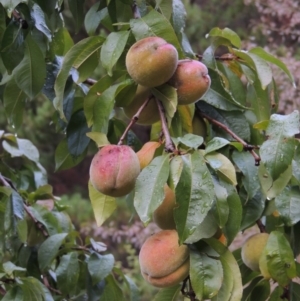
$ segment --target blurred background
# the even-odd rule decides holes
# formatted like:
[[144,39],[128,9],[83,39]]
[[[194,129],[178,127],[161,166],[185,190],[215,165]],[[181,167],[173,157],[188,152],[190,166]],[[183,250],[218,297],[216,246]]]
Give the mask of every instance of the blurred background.
[[[50,184],[54,187],[54,194],[60,197],[63,204],[68,205],[68,212],[77,229],[81,231],[83,237],[91,236],[96,240],[102,241],[108,245],[108,250],[114,254],[119,266],[128,271],[128,275],[133,278],[142,292],[142,301],[150,300],[155,290],[143,281],[140,275],[137,256],[139,249],[145,238],[156,230],[155,225],[151,224],[146,228],[131,212],[125,201],[118,202],[118,208],[111,218],[100,228],[96,226],[88,194],[87,186],[89,175],[89,166],[95,149],[91,150],[87,157],[77,166],[69,170],[54,172],[55,166],[54,157],[55,149],[63,137],[63,133],[58,132],[52,120],[55,112],[52,103],[42,98],[38,98],[27,105],[23,125],[17,133],[19,137],[26,138],[32,141],[40,151],[41,162],[48,172]],[[293,87],[284,73],[274,69],[280,96],[278,114],[287,114],[300,107],[300,0],[183,0],[187,12],[186,33],[194,51],[201,55],[208,45],[205,35],[214,27],[227,27],[235,31],[241,38],[245,50],[258,45],[279,58],[288,66],[296,81],[297,87]],[[70,11],[66,5],[64,14],[69,31],[75,43],[88,36],[83,27],[76,35],[75,33]],[[8,125],[1,102],[0,104],[0,129],[10,132],[15,132]],[[85,6],[86,12],[97,0],[85,0]],[[101,76],[102,71],[100,67],[95,74],[95,80]]]

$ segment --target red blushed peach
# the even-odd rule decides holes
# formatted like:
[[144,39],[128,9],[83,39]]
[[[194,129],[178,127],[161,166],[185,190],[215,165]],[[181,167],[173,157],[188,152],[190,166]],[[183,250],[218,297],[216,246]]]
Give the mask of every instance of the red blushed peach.
[[178,233],[174,230],[162,230],[147,239],[143,245],[140,252],[139,257],[141,272],[144,279],[154,286],[161,287],[168,287],[177,284],[186,278],[189,273],[189,248],[185,245],[178,246]]
[[178,105],[185,105],[193,103],[200,99],[208,90],[210,86],[211,80],[208,74],[208,70],[206,66],[202,63],[198,61],[194,60],[187,59],[185,60],[179,60],[177,68],[172,78],[169,80],[169,84],[177,89],[178,101]]
[[136,179],[140,172],[140,167],[139,160],[136,154],[129,146],[123,145],[107,145],[100,149],[91,162],[90,171],[90,180],[95,189],[106,195],[114,197],[121,197],[131,192],[134,187]]
[[169,80],[174,73],[176,69],[178,61],[178,53],[175,47],[159,37],[148,37],[138,41],[131,46],[126,56],[126,67],[129,74],[135,82],[143,86],[152,87],[160,86]]

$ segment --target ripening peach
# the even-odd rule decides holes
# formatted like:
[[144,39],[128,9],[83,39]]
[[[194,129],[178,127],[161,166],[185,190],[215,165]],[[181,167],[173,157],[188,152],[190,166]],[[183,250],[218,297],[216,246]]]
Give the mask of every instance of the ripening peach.
[[97,152],[92,161],[90,167],[90,180],[95,189],[106,195],[114,197],[121,197],[131,192],[134,187],[136,179],[140,172],[140,167],[139,160],[135,152],[129,146],[123,145],[106,145]]
[[163,230],[148,238],[143,245],[140,251],[139,257],[139,261],[142,275],[144,279],[154,286],[159,287],[167,287],[175,285],[179,283],[187,277],[189,273],[189,250],[187,246],[178,244],[178,233],[174,230]]
[[136,83],[148,87],[154,87],[162,85],[169,80],[174,73],[176,69],[178,61],[178,53],[175,47],[159,37],[148,37],[138,41],[131,46],[126,56],[126,67],[129,74]]
[[178,62],[177,68],[174,74],[169,81],[169,84],[177,89],[178,101],[178,105],[185,105],[193,103],[199,100],[208,90],[211,84],[211,80],[208,74],[208,70],[206,66],[202,63],[198,61],[189,59],[185,59]]
[[[128,118],[132,118],[147,99],[148,98],[150,97],[152,93],[150,88],[139,85],[138,85],[136,93],[134,98],[132,101],[128,106],[124,107],[124,111],[126,115]],[[158,109],[156,102],[154,98],[151,98],[147,105],[143,110],[139,116],[138,120],[137,121],[138,124],[146,125],[150,125],[160,120],[160,117]]]

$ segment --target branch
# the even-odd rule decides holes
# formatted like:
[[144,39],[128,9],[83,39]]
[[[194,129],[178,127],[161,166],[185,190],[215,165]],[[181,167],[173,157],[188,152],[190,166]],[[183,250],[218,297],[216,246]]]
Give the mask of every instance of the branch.
[[144,102],[136,113],[131,119],[131,120],[127,126],[124,132],[119,140],[118,145],[122,145],[126,137],[126,136],[131,128],[138,120],[140,115],[144,108],[148,105],[149,101],[153,98],[153,95],[151,95],[151,96],[147,98],[145,102]]
[[141,17],[136,1],[133,1],[132,10],[134,18],[137,19],[141,18]]
[[[24,203],[24,209],[26,212],[35,223],[45,237],[48,237],[49,235],[45,228],[44,228],[43,224],[38,221],[32,214],[29,209]],[[3,186],[11,188],[17,192],[18,192],[17,190],[10,181],[10,180],[6,178],[0,174],[0,183],[4,184],[3,185]]]
[[282,295],[279,297],[283,300],[285,299],[290,300],[290,293],[289,288],[287,285],[285,288],[284,286],[284,291]]
[[217,126],[222,129],[234,138],[234,139],[242,144],[245,151],[249,151],[254,158],[255,160],[255,165],[258,166],[260,165],[261,158],[255,153],[254,149],[258,149],[258,146],[254,146],[249,144],[246,142],[232,131],[225,125],[222,123],[212,118],[199,110],[199,108],[197,108],[197,112],[201,117],[205,118],[213,124]]
[[256,223],[261,233],[266,233],[266,229],[265,226],[260,219],[256,221]]
[[165,151],[170,153],[174,153],[176,150],[171,138],[168,128],[165,115],[165,111],[163,106],[160,100],[156,99],[156,101],[158,108],[162,125],[162,129],[165,139]]
[[62,293],[58,290],[57,290],[54,288],[50,286],[48,279],[46,275],[42,275],[44,276],[42,277],[44,285],[51,291],[57,294],[58,295],[62,295]]
[[83,83],[87,84],[92,86],[93,85],[98,82],[97,81],[97,80],[91,78],[87,78]]
[[[227,53],[221,56],[215,56],[214,58],[217,60],[224,61],[228,61],[237,60],[240,58],[235,55],[230,53]],[[203,55],[198,54],[194,55],[201,61],[203,59]]]
[[17,10],[13,10],[12,13],[13,17],[19,22],[22,28],[23,29],[27,29],[29,27],[27,21],[23,19],[22,18],[18,11]]

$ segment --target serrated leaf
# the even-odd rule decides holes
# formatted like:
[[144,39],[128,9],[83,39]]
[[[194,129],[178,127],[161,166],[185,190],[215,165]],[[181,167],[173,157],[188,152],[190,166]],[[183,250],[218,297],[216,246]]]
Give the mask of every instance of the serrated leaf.
[[171,44],[174,45],[178,52],[180,57],[183,57],[182,50],[176,35],[172,26],[168,20],[161,14],[155,10],[151,10],[148,14],[141,18],[137,19],[130,19],[130,25],[131,29],[134,35],[137,40],[150,36],[156,36],[160,37],[164,39]]
[[266,61],[259,56],[253,53],[241,50],[239,50],[233,49],[233,53],[242,59],[246,61],[249,65],[251,67],[255,70],[261,84],[262,89],[264,90],[272,81],[272,71],[270,67]]
[[183,168],[181,172],[179,181],[176,187],[176,204],[179,206],[174,209],[174,218],[179,237],[180,244],[182,243],[191,235],[192,235],[196,228],[204,219],[213,204],[215,198],[214,191],[214,186],[211,175],[205,163],[204,159],[199,152],[195,151],[194,153],[181,156],[183,163]]
[[275,57],[271,54],[266,52],[263,48],[259,47],[255,47],[251,49],[250,48],[249,52],[253,53],[265,60],[277,66],[286,73],[286,74],[294,85],[295,85],[295,82],[293,76],[287,67],[282,61]]
[[89,182],[88,186],[89,190],[89,197],[91,201],[97,226],[100,227],[109,216],[115,211],[116,207],[116,201],[114,197],[111,197],[103,194],[95,189],[92,185],[90,181]]
[[107,7],[103,8],[104,9],[99,10],[99,4],[97,1],[89,10],[86,14],[85,17],[84,22],[85,28],[87,32],[90,36],[95,34],[96,30],[100,24],[102,20],[108,16],[108,11]]
[[46,68],[44,58],[42,53],[39,47],[33,39],[30,34],[28,34],[25,41],[25,52],[24,57],[20,64],[14,69],[13,74],[15,80],[17,85],[27,94],[29,98],[33,99],[42,89],[45,81],[46,75]]
[[22,125],[23,119],[23,113],[25,106],[26,94],[19,88],[14,79],[12,79],[6,84],[5,88],[3,98],[4,109],[10,124],[13,127],[17,130]]
[[264,261],[267,263],[267,268],[272,278],[277,281],[279,285],[284,286],[288,285],[292,278],[296,277],[296,267],[293,252],[289,243],[286,238],[284,234],[278,231],[271,232],[266,245],[260,258],[259,266],[261,266]]
[[39,266],[42,271],[46,270],[48,266],[52,263],[53,260],[56,256],[60,247],[64,241],[68,234],[69,233],[58,233],[60,234],[55,234],[47,238],[41,245],[38,251],[38,258]]
[[206,153],[205,158],[208,162],[208,163],[214,170],[218,171],[220,175],[224,177],[230,183],[234,185],[237,185],[236,172],[234,167],[230,160],[227,157],[220,153],[214,152],[208,154],[207,155]]
[[234,151],[232,155],[232,158],[234,162],[241,171],[243,174],[242,182],[248,194],[249,199],[252,199],[260,188],[260,184],[258,174],[258,167],[254,165],[253,157],[250,153],[246,152],[240,152]]
[[205,151],[206,154],[217,150],[229,144],[230,142],[226,139],[219,137],[214,137],[213,139],[208,142],[206,146]]
[[89,258],[87,262],[87,265],[90,276],[91,276],[93,285],[97,284],[99,282],[108,276],[111,272],[114,266],[115,261],[113,255],[109,254],[105,255],[101,255],[96,253],[93,253]]
[[299,187],[294,186],[296,187],[285,187],[281,194],[278,195],[275,199],[276,208],[278,211],[280,215],[285,222],[287,226],[291,226],[295,224],[300,221],[300,191]]
[[108,75],[112,76],[112,70],[115,65],[122,54],[125,47],[128,39],[129,37],[130,31],[121,31],[117,32],[113,32],[109,34],[102,46],[101,51],[100,60],[101,58],[102,65],[107,71]]
[[238,35],[232,30],[226,27],[223,29],[222,29],[215,27],[210,31],[208,35],[214,37],[220,37],[224,38],[228,40],[232,43],[232,45],[238,48],[242,47],[241,46],[241,41]]
[[153,213],[162,202],[164,198],[164,185],[167,181],[169,173],[169,155],[159,156],[153,159],[150,164],[143,169],[139,175],[136,181],[135,189],[134,204],[136,210],[142,222],[147,223],[149,222],[151,218]]
[[65,294],[69,294],[75,291],[76,290],[77,282],[79,278],[79,269],[78,256],[77,252],[71,252],[69,253],[64,255],[60,257],[59,265],[58,266],[55,271],[57,278],[57,283],[59,290]]
[[53,102],[55,107],[59,112],[62,119],[64,119],[63,106],[63,100],[65,87],[67,80],[69,76],[69,73],[72,67],[78,68],[92,55],[99,50],[105,38],[98,36],[96,37],[90,37],[82,40],[75,45],[69,50],[64,58],[63,62],[62,67],[57,76],[55,83],[55,87],[56,97]]
[[295,142],[294,135],[298,133],[300,128],[299,115],[299,111],[295,111],[288,115],[282,116],[284,115],[272,114],[269,125],[267,129],[266,134],[268,136],[268,140],[263,143],[260,149],[260,153],[262,161],[265,165],[266,169],[274,181],[288,168],[292,161],[295,151]]
[[214,297],[218,292],[221,287],[223,278],[223,269],[220,260],[211,258],[203,253],[190,251],[190,276],[191,282],[193,289],[196,294],[197,298],[201,300],[206,299]]

